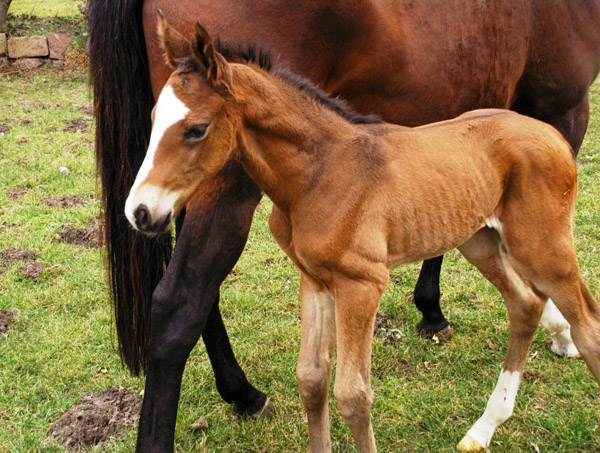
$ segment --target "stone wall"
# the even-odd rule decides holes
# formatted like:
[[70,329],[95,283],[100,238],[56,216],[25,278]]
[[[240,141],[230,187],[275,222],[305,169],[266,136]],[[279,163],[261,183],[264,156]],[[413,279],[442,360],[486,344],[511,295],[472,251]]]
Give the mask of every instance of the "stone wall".
[[5,33],[0,33],[0,59],[8,59],[9,64],[16,69],[33,69],[42,65],[48,60],[54,67],[63,68],[65,54],[74,36],[73,34],[59,33],[55,33],[44,36],[14,37],[7,37]]

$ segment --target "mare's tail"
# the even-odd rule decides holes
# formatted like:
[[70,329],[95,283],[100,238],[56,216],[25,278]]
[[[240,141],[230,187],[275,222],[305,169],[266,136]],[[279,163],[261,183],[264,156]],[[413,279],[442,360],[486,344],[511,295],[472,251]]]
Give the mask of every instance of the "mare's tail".
[[151,298],[152,293],[162,276],[171,252],[171,237],[149,238],[132,231],[124,215],[124,204],[146,151],[151,129],[150,116],[154,101],[152,95],[142,21],[142,0],[89,0],[88,7],[91,78],[93,85],[96,126],[96,148],[97,170],[102,186],[104,236],[107,254],[107,265],[121,359],[135,376],[145,369],[147,343],[149,339]]

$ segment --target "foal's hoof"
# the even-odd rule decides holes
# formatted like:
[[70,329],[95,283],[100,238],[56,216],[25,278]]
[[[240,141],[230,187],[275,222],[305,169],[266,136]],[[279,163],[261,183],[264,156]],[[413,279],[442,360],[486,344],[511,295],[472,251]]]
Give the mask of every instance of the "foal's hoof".
[[473,439],[467,434],[460,442],[457,446],[457,450],[464,452],[480,452],[485,449],[481,446]]
[[552,341],[551,348],[552,352],[559,356],[563,356],[571,358],[581,358],[581,356],[575,345],[572,343],[568,344],[564,344],[557,341]]

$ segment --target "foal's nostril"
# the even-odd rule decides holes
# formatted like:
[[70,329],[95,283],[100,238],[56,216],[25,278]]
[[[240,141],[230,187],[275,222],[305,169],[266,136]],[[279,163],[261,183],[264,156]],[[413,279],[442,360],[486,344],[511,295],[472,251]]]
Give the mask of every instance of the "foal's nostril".
[[134,217],[136,221],[136,225],[139,229],[143,231],[148,229],[150,225],[150,214],[149,210],[146,205],[142,204],[134,211]]

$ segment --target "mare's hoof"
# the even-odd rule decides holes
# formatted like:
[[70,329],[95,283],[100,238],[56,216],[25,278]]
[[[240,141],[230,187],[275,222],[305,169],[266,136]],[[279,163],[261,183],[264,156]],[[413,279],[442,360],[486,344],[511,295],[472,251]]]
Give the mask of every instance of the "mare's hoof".
[[433,334],[432,339],[436,344],[441,344],[445,343],[451,339],[453,331],[451,325],[449,325],[440,331]]
[[581,358],[581,356],[575,345],[572,343],[568,344],[564,344],[557,341],[552,341],[551,348],[552,352],[559,356],[563,356],[571,358]]
[[452,329],[449,323],[445,319],[441,322],[433,324],[427,323],[423,318],[417,326],[417,330],[420,336],[424,338],[433,339],[433,337],[437,335],[438,339],[443,337],[446,341],[451,337],[452,333]]
[[267,418],[271,417],[274,413],[274,406],[268,396],[263,407],[259,411],[254,414],[251,415],[252,418]]
[[247,407],[243,408],[236,402],[233,407],[234,412],[237,416],[242,418],[246,417],[253,418],[261,418],[270,417],[274,412],[274,407],[270,399],[266,397],[264,404],[258,408],[253,411],[252,409]]
[[480,452],[485,449],[481,446],[473,439],[467,434],[460,442],[457,447],[458,450],[464,452]]

